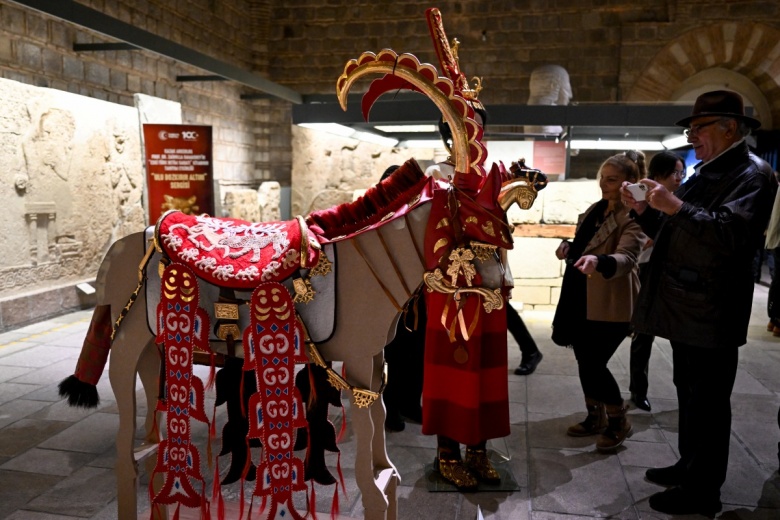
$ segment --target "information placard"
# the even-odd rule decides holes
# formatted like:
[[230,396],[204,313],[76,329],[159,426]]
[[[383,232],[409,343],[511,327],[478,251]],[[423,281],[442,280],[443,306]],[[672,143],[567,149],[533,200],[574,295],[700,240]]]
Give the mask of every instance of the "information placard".
[[550,141],[535,141],[533,152],[533,168],[539,169],[549,175],[564,175],[566,172],[566,146],[564,142],[557,143]]
[[212,127],[200,125],[144,124],[143,128],[147,179],[149,223],[154,224],[165,211],[176,208],[187,214],[214,214],[214,195],[212,153]]

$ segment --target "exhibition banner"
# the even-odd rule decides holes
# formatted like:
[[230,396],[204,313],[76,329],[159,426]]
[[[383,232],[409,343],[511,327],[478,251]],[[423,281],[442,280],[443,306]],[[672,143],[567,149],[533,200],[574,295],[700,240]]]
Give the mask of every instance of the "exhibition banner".
[[212,152],[212,127],[199,125],[155,124],[144,124],[143,128],[147,181],[149,223],[154,224],[162,214],[171,209],[177,209],[186,214],[214,214],[214,190]]

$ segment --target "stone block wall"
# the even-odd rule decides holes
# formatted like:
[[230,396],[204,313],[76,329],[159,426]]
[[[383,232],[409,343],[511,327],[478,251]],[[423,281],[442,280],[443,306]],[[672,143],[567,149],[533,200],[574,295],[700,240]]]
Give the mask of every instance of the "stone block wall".
[[[460,63],[467,76],[484,76],[485,82],[481,97],[488,104],[526,102],[529,96],[528,81],[531,71],[540,65],[551,63],[562,65],[569,72],[576,102],[622,101],[629,86],[638,79],[650,59],[665,45],[690,29],[723,20],[756,21],[778,27],[780,22],[780,7],[774,2],[727,0],[683,0],[674,2],[651,0],[643,2],[590,0],[558,2],[521,2],[469,0],[442,0],[434,4],[441,10],[448,36],[460,40]],[[413,0],[398,0],[391,3],[296,0],[276,3],[271,11],[273,21],[269,43],[271,53],[270,72],[274,79],[305,93],[331,93],[345,62],[365,51],[377,52],[385,47],[417,55],[421,60],[436,63],[423,13],[429,5]]]
[[[746,48],[740,59],[752,50],[756,60],[773,36],[766,28],[780,29],[780,7],[777,3],[740,0],[651,0],[647,2],[588,0],[581,2],[497,2],[445,0],[439,3],[449,35],[459,37],[461,65],[468,75],[485,76],[482,98],[487,104],[525,102],[528,98],[528,80],[532,70],[545,63],[557,63],[569,70],[575,102],[669,99],[669,84],[680,82],[674,73],[684,68],[672,61],[659,68],[649,85],[636,86],[645,80],[648,64],[666,49],[679,56],[673,45],[678,41],[683,54],[715,61],[727,59],[729,41]],[[258,73],[305,94],[332,94],[345,62],[365,51],[388,47],[418,55],[423,60],[435,62],[423,14],[427,5],[413,0],[401,0],[390,3],[334,0],[264,0],[167,2],[163,0],[83,0],[83,4],[149,32]],[[239,95],[247,90],[227,82],[178,83],[175,76],[201,72],[145,51],[72,52],[72,43],[105,42],[106,38],[38,13],[7,0],[0,0],[0,73],[3,77],[130,105],[132,94],[137,92],[182,102],[185,123],[213,124],[219,152],[215,173],[222,185],[255,189],[262,181],[273,180],[289,187],[292,164],[289,103],[265,100],[241,101]],[[714,45],[695,32],[710,27]],[[762,66],[749,64],[745,72],[758,75]],[[739,59],[729,63],[737,71],[746,67]],[[772,77],[772,62],[763,67],[765,77]],[[673,82],[661,82],[664,72],[672,73]],[[718,52],[717,39],[724,41],[724,52]],[[771,101],[780,107],[780,98]]]
[[[428,62],[437,63],[424,17],[424,10],[430,5],[410,0],[387,3],[365,2],[345,2],[340,6],[326,5],[316,0],[299,0],[279,4],[273,11],[274,23],[270,45],[275,57],[271,63],[271,75],[303,92],[332,92],[337,77],[347,60],[358,57],[363,51],[377,52],[388,47],[400,52],[409,52]],[[485,76],[487,80],[482,96],[487,103],[512,102],[528,99],[527,82],[518,81],[518,77],[527,77],[536,65],[547,62],[543,47],[562,41],[567,31],[582,33],[579,18],[550,16],[549,7],[544,3],[516,8],[514,2],[486,2],[468,0],[438,2],[449,38],[457,36],[460,41],[460,63],[468,76]],[[308,64],[291,58],[301,53],[307,56]],[[614,28],[614,41],[620,35]]]
[[268,222],[281,220],[280,209],[280,184],[272,181],[263,183],[257,190],[245,189],[228,190],[225,194],[222,216],[235,218],[251,222]]

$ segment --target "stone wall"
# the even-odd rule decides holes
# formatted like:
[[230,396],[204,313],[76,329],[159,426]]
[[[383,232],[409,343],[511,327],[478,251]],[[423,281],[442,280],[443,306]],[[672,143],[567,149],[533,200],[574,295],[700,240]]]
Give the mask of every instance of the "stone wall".
[[[656,0],[640,3],[625,1],[599,2],[594,0],[578,2],[522,2],[467,0],[443,0],[434,4],[441,10],[447,35],[460,41],[460,63],[467,76],[485,76],[482,98],[487,104],[527,102],[528,96],[528,79],[534,68],[547,63],[558,63],[569,71],[576,100],[606,101],[617,97],[621,28],[623,24],[638,21],[668,21],[667,2]],[[397,0],[390,3],[361,1],[353,2],[324,2],[317,0],[297,0],[292,2],[278,2],[273,11],[274,22],[269,43],[273,56],[270,73],[275,79],[303,92],[333,92],[335,81],[347,59],[356,58],[364,51],[377,52],[385,47],[414,54],[423,61],[437,63],[424,16],[425,9],[431,5],[413,0]],[[294,59],[302,54],[307,60]]]
[[280,184],[272,181],[263,183],[257,190],[241,189],[226,191],[222,216],[235,218],[251,222],[269,222],[281,220],[280,209]]
[[[724,0],[651,0],[639,3],[627,0],[545,3],[485,2],[481,0],[439,1],[449,35],[459,37],[461,63],[467,74],[485,76],[482,98],[487,104],[527,102],[530,72],[547,63],[561,64],[569,73],[575,102],[638,100],[668,100],[681,76],[722,62],[753,77],[777,108],[775,53],[758,51],[772,48],[780,22],[780,6],[775,2]],[[139,92],[182,102],[185,123],[214,124],[217,149],[215,175],[223,186],[256,189],[262,181],[273,180],[289,187],[292,163],[288,103],[266,100],[242,101],[239,96],[247,90],[229,82],[176,82],[176,76],[201,72],[145,51],[72,52],[72,43],[106,42],[106,38],[38,13],[7,0],[0,0],[0,76],[25,83],[45,86],[129,105],[133,94]],[[234,2],[199,0],[183,3],[161,0],[83,1],[85,5],[145,30],[221,60],[244,67],[306,94],[333,94],[335,82],[346,61],[365,51],[388,47],[417,54],[423,60],[436,62],[422,15],[427,4],[409,0],[386,3],[334,0],[241,0]]]
[[[590,0],[555,2],[521,2],[470,0],[442,0],[434,4],[441,10],[448,36],[460,39],[460,64],[468,76],[485,76],[481,98],[486,104],[525,103],[529,97],[529,76],[537,66],[552,63],[562,65],[569,73],[575,102],[612,102],[627,100],[634,84],[641,81],[651,60],[667,46],[679,41],[680,50],[705,64],[711,51],[715,51],[714,61],[728,61],[729,52],[717,53],[719,41],[758,51],[749,61],[757,61],[770,54],[775,45],[770,28],[780,29],[780,3],[743,0],[650,0],[639,2],[628,0]],[[271,56],[270,73],[275,80],[305,93],[334,93],[335,81],[347,60],[358,57],[363,51],[377,52],[385,47],[417,55],[421,60],[436,63],[424,17],[424,9],[430,5],[413,0],[397,0],[393,2],[296,0],[274,3],[269,44]],[[668,100],[668,84],[659,83],[656,88],[643,93],[642,100]],[[674,59],[658,72],[668,72],[673,84],[686,69]],[[734,52],[741,58],[730,62],[730,67],[739,68],[743,52]],[[653,74],[653,79],[660,80],[665,76]]]

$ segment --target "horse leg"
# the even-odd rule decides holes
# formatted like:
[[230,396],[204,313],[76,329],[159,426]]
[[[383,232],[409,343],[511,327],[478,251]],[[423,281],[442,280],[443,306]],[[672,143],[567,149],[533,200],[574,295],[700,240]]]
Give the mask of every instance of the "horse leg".
[[[397,488],[401,481],[399,473],[390,460],[386,448],[386,434],[384,428],[386,413],[383,403],[377,401],[370,406],[371,419],[375,427],[372,439],[372,446],[373,464],[376,469],[381,468],[386,474],[387,481],[384,486],[386,498],[388,502],[387,519],[392,520],[397,519]],[[384,364],[384,356],[381,352],[373,357],[373,381],[381,381]]]
[[[152,337],[150,338],[143,350],[139,359],[137,371],[144,389],[146,402],[145,433],[142,445],[134,449],[134,456],[136,461],[143,458],[146,474],[153,478],[152,488],[155,493],[163,487],[165,474],[161,473],[154,474],[157,458],[154,454],[160,441],[160,431],[156,419],[157,414],[156,407],[159,394],[160,357]],[[152,510],[153,518],[161,520],[167,518],[167,508],[159,508],[159,510]]]
[[[143,341],[150,336],[145,321],[146,315],[143,311],[145,300],[140,297],[136,304],[140,307],[128,313],[118,330],[113,342],[109,363],[109,376],[119,414],[119,425],[116,442],[116,468],[118,515],[119,520],[137,520],[138,471],[134,446],[134,439],[136,427],[136,397],[135,392],[137,368],[143,355],[144,379],[149,382],[148,376],[150,363],[143,354],[147,350],[154,350],[149,348],[151,340]],[[154,412],[155,402],[148,405],[152,415]],[[150,417],[147,413],[147,427]],[[147,428],[147,437],[150,432]]]
[[[366,520],[385,520],[389,505],[385,490],[392,479],[395,470],[393,467],[375,468],[375,461],[373,451],[375,433],[377,429],[384,430],[384,421],[375,422],[372,417],[372,407],[382,407],[381,403],[375,403],[369,407],[360,407],[354,404],[351,408],[353,426],[356,436],[355,477],[358,487],[361,491]],[[375,363],[374,358],[351,359],[347,367],[347,374],[352,384],[361,388],[369,388],[375,391],[379,388],[379,378],[375,376]],[[383,409],[379,414],[384,416]]]

